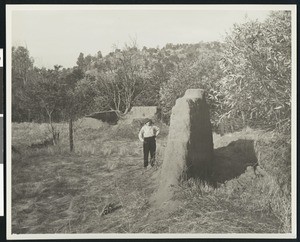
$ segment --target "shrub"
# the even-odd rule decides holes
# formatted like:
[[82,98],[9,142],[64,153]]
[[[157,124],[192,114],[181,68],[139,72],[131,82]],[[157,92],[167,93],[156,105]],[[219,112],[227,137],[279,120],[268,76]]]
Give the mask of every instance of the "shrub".
[[271,13],[265,22],[249,21],[242,24],[234,25],[232,30],[227,36],[225,40],[225,47],[221,65],[225,75],[221,82],[221,93],[225,96],[224,103],[227,108],[227,117],[231,119],[242,118],[243,126],[247,124],[254,127],[275,129],[274,128],[284,125],[288,131],[290,130],[291,108],[291,11],[277,11]]

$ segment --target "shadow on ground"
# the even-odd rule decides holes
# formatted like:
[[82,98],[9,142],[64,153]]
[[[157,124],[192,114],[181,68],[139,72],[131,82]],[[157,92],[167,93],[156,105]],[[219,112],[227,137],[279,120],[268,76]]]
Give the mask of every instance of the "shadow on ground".
[[214,150],[214,155],[213,178],[214,182],[218,183],[222,183],[226,181],[226,180],[230,180],[240,175],[245,172],[245,171],[248,166],[257,166],[257,159],[254,148],[254,140],[239,139],[239,140],[231,142],[230,144],[225,147],[218,148]]

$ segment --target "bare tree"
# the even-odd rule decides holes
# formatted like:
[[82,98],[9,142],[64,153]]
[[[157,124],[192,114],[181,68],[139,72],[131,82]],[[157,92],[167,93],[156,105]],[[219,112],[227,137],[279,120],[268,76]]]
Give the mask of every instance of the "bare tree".
[[95,69],[87,72],[87,83],[95,88],[96,95],[95,97],[96,105],[103,110],[113,110],[119,115],[124,115],[128,113],[134,101],[143,91],[144,84],[149,80],[150,75],[149,71],[145,67],[145,59],[141,51],[138,50],[136,46],[130,46],[126,45],[123,50],[117,49],[106,58],[101,59],[103,68],[99,70]]

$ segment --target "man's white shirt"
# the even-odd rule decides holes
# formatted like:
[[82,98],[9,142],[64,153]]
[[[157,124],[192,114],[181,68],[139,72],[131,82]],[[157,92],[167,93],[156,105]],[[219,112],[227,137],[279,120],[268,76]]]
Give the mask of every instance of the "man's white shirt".
[[159,134],[160,130],[157,126],[151,125],[153,126],[144,125],[141,129],[139,133],[139,137],[140,141],[141,141],[143,142],[145,137],[146,138],[156,136]]

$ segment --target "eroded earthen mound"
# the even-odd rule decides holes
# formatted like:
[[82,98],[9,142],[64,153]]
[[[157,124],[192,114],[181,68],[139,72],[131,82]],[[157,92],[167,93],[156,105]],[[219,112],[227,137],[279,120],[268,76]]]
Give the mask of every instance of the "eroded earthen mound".
[[213,141],[208,107],[205,98],[205,94],[204,90],[198,89],[188,89],[182,98],[177,99],[176,103],[172,110],[167,147],[165,153],[163,165],[161,173],[161,183],[158,192],[158,197],[164,197],[165,200],[169,195],[173,185],[177,185],[180,180],[194,177],[207,182],[211,176],[211,170],[213,158]]

